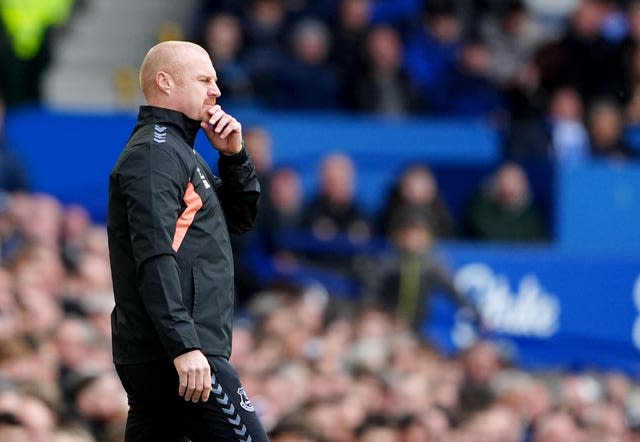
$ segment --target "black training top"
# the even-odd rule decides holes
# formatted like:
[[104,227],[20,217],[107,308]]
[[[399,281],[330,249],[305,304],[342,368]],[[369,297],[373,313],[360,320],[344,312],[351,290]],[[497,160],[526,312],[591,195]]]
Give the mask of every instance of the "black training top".
[[255,170],[245,149],[231,156],[220,155],[218,163],[220,177],[215,177],[209,167],[192,147],[201,124],[177,111],[142,105],[133,133],[111,172],[109,187],[108,229],[111,270],[116,304],[112,314],[113,357],[116,364],[129,364],[174,357],[194,349],[200,349],[207,355],[230,357],[234,298],[234,273],[229,234],[245,232],[253,226],[260,190]]

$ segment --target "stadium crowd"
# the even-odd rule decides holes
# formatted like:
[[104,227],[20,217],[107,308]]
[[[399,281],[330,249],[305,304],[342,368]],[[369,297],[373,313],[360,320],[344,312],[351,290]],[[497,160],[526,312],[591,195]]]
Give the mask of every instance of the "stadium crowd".
[[516,158],[540,158],[563,162],[581,161],[591,156],[625,158],[636,156],[624,137],[625,126],[638,123],[638,41],[640,37],[640,3],[634,0],[588,0],[557,2],[510,0],[432,0],[424,1],[346,0],[306,1],[256,0],[243,2],[204,0],[192,36],[211,52],[219,71],[225,99],[275,108],[353,111],[394,116],[417,114],[480,117],[492,123],[504,136],[506,156]]
[[[640,442],[640,383],[630,375],[616,372],[556,370],[526,371],[514,364],[507,348],[483,339],[458,354],[444,354],[416,332],[415,310],[405,304],[427,294],[435,282],[447,289],[482,328],[482,321],[451,284],[445,268],[436,260],[424,260],[436,238],[466,237],[486,240],[543,241],[550,238],[549,225],[536,207],[525,171],[516,161],[533,159],[569,163],[599,156],[625,160],[636,157],[624,129],[640,122],[640,2],[632,0],[528,1],[426,1],[346,0],[339,1],[267,0],[235,1],[203,0],[192,36],[212,52],[225,100],[284,109],[345,110],[384,115],[453,115],[485,118],[503,134],[504,159],[458,220],[449,210],[431,170],[424,164],[411,165],[399,176],[376,219],[360,210],[354,196],[357,168],[345,154],[328,154],[320,168],[317,195],[304,195],[299,174],[293,167],[271,164],[269,130],[249,127],[245,134],[265,192],[257,230],[246,238],[236,238],[239,296],[232,360],[273,442],[557,442]],[[105,227],[94,223],[84,207],[63,204],[50,195],[30,192],[27,179],[5,143],[0,119],[0,374],[0,442],[121,442],[127,408],[126,397],[114,372],[110,353],[110,313],[113,306]],[[294,249],[285,234],[301,228],[321,242],[344,237],[357,246],[382,235],[395,247],[389,262],[350,260],[346,264],[362,288],[356,300],[337,296],[324,286],[302,284],[292,276],[301,265],[344,268],[345,262]],[[415,264],[414,256],[421,257],[415,286],[403,284],[398,275]],[[255,252],[274,266],[271,274],[256,274]],[[388,304],[390,290],[398,298]]]
[[[332,441],[555,442],[612,442],[640,440],[640,385],[631,376],[617,372],[556,370],[527,372],[512,363],[507,347],[482,339],[458,354],[444,354],[413,331],[408,322],[385,310],[330,295],[321,285],[302,286],[283,282],[262,289],[239,309],[234,334],[232,361],[273,441]],[[52,442],[120,442],[127,409],[126,397],[113,370],[110,351],[110,313],[113,302],[104,227],[92,224],[82,207],[64,205],[49,195],[19,191],[2,195],[0,215],[3,266],[0,275],[0,441]]]

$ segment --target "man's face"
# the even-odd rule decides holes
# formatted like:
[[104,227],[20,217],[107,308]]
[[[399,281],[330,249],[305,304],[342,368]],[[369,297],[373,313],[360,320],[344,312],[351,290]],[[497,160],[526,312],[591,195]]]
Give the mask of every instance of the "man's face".
[[216,100],[221,94],[216,82],[218,80],[217,74],[207,53],[203,50],[193,50],[185,57],[186,61],[179,72],[175,74],[175,86],[176,100],[181,111],[191,119],[203,121],[209,118],[207,112],[211,106],[216,105]]

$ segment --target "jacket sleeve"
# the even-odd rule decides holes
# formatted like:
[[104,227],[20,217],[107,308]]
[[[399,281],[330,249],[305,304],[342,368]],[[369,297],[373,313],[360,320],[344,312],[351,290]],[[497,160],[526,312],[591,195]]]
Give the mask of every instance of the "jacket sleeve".
[[225,216],[230,233],[243,233],[249,231],[254,225],[257,213],[260,190],[257,174],[248,154],[243,146],[242,151],[230,156],[220,155],[218,162],[218,168],[221,180],[216,183],[216,188]]
[[121,189],[126,202],[131,244],[139,281],[139,291],[144,306],[170,358],[200,347],[193,320],[183,302],[179,270],[172,245],[176,224],[180,211],[184,185],[188,180],[185,170],[178,157],[157,146],[142,146],[130,155],[123,164],[119,176]]

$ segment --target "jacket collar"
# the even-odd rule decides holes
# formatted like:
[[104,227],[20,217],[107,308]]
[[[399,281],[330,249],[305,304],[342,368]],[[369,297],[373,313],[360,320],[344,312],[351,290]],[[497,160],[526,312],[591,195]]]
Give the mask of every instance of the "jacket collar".
[[147,105],[142,105],[139,110],[138,119],[139,124],[167,124],[177,129],[181,137],[193,148],[195,139],[200,127],[200,121],[191,119],[181,112],[170,109]]

